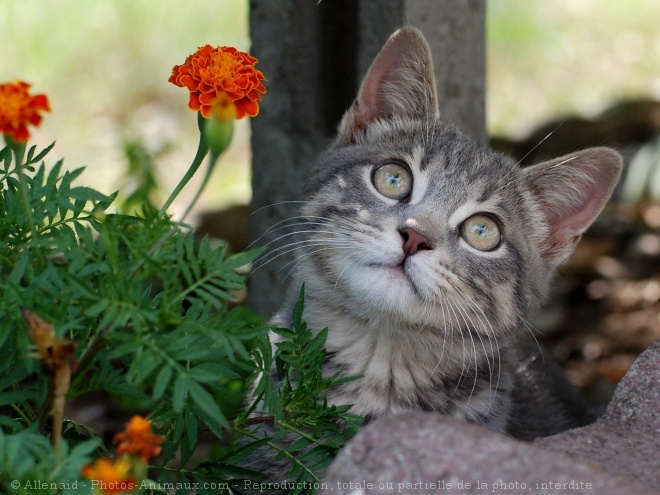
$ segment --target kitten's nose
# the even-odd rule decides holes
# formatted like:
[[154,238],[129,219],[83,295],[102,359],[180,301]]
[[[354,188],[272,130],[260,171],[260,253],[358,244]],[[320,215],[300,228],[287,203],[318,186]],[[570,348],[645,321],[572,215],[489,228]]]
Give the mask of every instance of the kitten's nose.
[[406,257],[411,256],[422,250],[432,250],[431,242],[427,237],[410,227],[399,229],[404,242],[403,249]]

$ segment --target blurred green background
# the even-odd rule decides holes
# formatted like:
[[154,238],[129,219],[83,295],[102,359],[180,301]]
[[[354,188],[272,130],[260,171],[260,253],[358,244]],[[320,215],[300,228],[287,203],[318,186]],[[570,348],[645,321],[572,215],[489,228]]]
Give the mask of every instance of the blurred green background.
[[[167,82],[172,66],[183,62],[186,56],[205,43],[249,49],[247,0],[142,1],[112,0],[85,2],[78,0],[2,0],[0,4],[0,82],[22,79],[33,84],[33,91],[48,94],[53,111],[33,134],[33,143],[44,146],[57,139],[54,155],[65,158],[68,166],[89,166],[83,180],[104,192],[130,187],[121,178],[126,166],[122,150],[126,142],[137,140],[155,152],[169,146],[158,158],[158,178],[163,187],[159,200],[163,201],[193,157],[197,138],[195,115],[187,109],[187,93]],[[489,132],[519,138],[549,118],[573,113],[591,117],[617,100],[641,97],[660,99],[660,31],[657,27],[660,9],[658,0],[488,0],[488,83],[487,106]],[[236,138],[215,173],[199,208],[206,209],[249,200],[249,121],[240,121]],[[173,210],[184,207],[189,196],[184,195]]]
[[[50,157],[64,157],[69,167],[88,166],[81,180],[108,194],[120,187],[131,188],[120,180],[127,166],[122,150],[125,143],[137,140],[155,152],[167,146],[168,150],[158,157],[158,179],[162,187],[158,201],[161,205],[188,167],[195,153],[198,137],[196,114],[187,108],[188,92],[167,82],[174,64],[182,64],[187,56],[204,44],[235,46],[242,50],[249,50],[247,0],[195,0],[188,2],[168,0],[102,0],[89,2],[78,0],[0,0],[0,82],[11,81],[17,78],[33,84],[32,92],[48,94],[53,112],[47,115],[41,127],[33,132],[33,144],[46,145],[57,139],[57,144]],[[236,139],[217,167],[200,207],[205,208],[249,200],[249,150],[248,144],[249,119],[238,122]],[[170,210],[180,213],[196,190],[195,183],[202,179],[199,173]]]
[[487,0],[488,13],[487,24],[487,111],[489,132],[517,137],[525,136],[532,127],[553,117],[574,113],[586,117],[592,117],[616,101],[638,98],[660,99],[660,30],[657,23],[660,18],[660,3],[656,0]]

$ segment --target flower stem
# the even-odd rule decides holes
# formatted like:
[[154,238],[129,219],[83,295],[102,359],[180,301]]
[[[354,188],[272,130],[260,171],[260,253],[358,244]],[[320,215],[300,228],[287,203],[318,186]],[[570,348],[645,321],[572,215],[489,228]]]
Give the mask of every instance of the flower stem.
[[25,423],[27,425],[31,425],[32,423],[25,413],[22,410],[19,406],[15,404],[11,404],[10,406],[21,418]]
[[[227,147],[233,135],[233,121],[231,121],[231,126],[226,126],[221,137],[223,138],[222,145],[218,146],[216,142],[211,138],[211,147],[205,131],[208,124],[207,119],[202,116],[201,112],[198,112],[198,125],[200,133],[200,139],[196,155],[189,169],[161,208],[159,212],[160,217],[164,216],[168,208],[176,197],[189,181],[199,168],[203,162],[204,158],[209,154],[209,163],[204,178],[193,199],[186,209],[178,223],[181,224],[193,208],[200,197],[210,178],[212,172],[218,159]],[[151,258],[164,244],[168,240],[179,230],[179,226],[173,225],[171,229],[162,236],[151,248],[146,255]],[[136,273],[144,264],[145,260],[143,258],[130,272],[129,277]]]
[[163,216],[172,203],[194,175],[201,165],[205,157],[208,153],[208,146],[204,137],[203,133],[200,132],[200,138],[196,154],[188,170],[181,180],[177,185],[164,204],[159,211],[159,216]]
[[200,197],[208,182],[217,160],[219,156],[212,152],[211,152],[209,156],[209,161],[207,169],[205,175],[201,184],[195,196],[186,209],[179,221],[183,222],[188,215],[189,214]]

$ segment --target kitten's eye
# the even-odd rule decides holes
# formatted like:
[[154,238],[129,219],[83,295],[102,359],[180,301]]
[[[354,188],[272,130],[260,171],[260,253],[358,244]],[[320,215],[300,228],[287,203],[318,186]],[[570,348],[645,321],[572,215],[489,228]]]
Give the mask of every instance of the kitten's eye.
[[469,245],[478,250],[483,251],[491,251],[499,246],[501,238],[500,230],[496,222],[489,216],[481,214],[477,214],[468,218],[460,227],[460,233],[462,237]]
[[402,165],[394,163],[388,163],[379,167],[373,172],[372,179],[373,184],[378,191],[387,198],[398,200],[404,200],[410,195],[412,188],[412,176],[408,169]]

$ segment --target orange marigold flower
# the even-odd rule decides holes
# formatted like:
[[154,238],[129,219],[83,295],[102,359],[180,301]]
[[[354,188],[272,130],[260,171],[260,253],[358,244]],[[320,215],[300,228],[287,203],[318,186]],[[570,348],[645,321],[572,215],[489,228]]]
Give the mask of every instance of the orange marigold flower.
[[113,460],[105,458],[100,458],[90,465],[83,466],[81,473],[84,477],[93,480],[93,488],[96,488],[98,493],[107,494],[120,494],[133,491],[137,486],[134,478],[130,475],[131,463],[126,459],[117,459]]
[[50,111],[49,102],[47,96],[42,94],[36,95],[29,95],[30,84],[21,81],[17,81],[13,83],[0,84],[0,133],[11,136],[14,141],[26,141],[31,137],[27,128],[27,124],[37,126],[41,123],[42,117],[39,113],[41,111]]
[[190,92],[189,108],[196,111],[200,111],[206,119],[211,115],[213,103],[223,92],[227,94],[236,107],[236,118],[241,119],[247,115],[253,117],[257,115],[259,111],[258,103],[261,99],[261,93],[266,93],[266,89],[262,82],[266,80],[261,71],[257,70],[255,66],[258,60],[247,53],[239,51],[232,47],[213,47],[207,44],[199,49],[196,53],[187,57],[183,65],[175,65],[168,81],[178,86],[187,88]]
[[118,444],[116,451],[117,456],[121,456],[125,454],[140,456],[145,462],[152,457],[159,455],[161,451],[160,445],[164,440],[163,438],[152,434],[150,422],[140,416],[134,416],[127,424],[124,431],[115,435],[113,442]]

